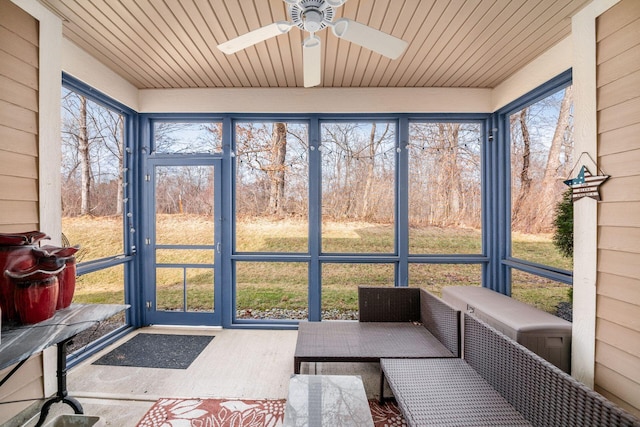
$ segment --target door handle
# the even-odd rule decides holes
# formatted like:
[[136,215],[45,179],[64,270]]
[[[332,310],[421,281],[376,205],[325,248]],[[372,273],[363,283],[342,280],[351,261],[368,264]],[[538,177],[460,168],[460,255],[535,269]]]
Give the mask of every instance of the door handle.
[[219,241],[216,245],[216,251],[219,255],[221,252],[221,244]]

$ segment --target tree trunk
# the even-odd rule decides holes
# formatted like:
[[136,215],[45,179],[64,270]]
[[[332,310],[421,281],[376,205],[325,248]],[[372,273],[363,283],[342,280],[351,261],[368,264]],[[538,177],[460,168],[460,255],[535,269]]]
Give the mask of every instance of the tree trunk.
[[461,174],[459,169],[458,154],[458,141],[460,124],[447,124],[447,146],[449,150],[447,153],[448,157],[450,190],[448,203],[450,211],[447,220],[447,225],[459,225],[463,206]]
[[91,178],[90,159],[89,144],[87,124],[87,102],[85,97],[81,96],[80,99],[79,124],[78,145],[78,150],[81,169],[81,215],[87,215],[91,213]]
[[285,123],[274,123],[270,156],[271,158],[268,173],[270,183],[269,198],[269,212],[273,215],[282,215],[284,211],[285,185],[285,177],[286,141],[287,127]]
[[373,121],[371,128],[368,150],[368,157],[366,167],[366,174],[362,200],[362,204],[361,217],[366,220],[370,220],[372,216],[370,199],[372,191],[374,177],[375,165],[376,144],[375,143],[376,123]]
[[512,219],[514,223],[518,224],[522,227],[526,227],[525,221],[520,214],[529,196],[531,187],[532,180],[529,173],[530,167],[531,140],[527,124],[526,117],[528,112],[528,108],[525,108],[518,113],[517,118],[519,122],[521,130],[523,142],[522,163],[522,167],[520,171],[520,181],[521,183],[518,195],[513,205],[512,214]]
[[556,127],[549,151],[547,162],[542,181],[542,191],[540,195],[540,202],[537,204],[539,211],[538,217],[539,221],[536,228],[540,230],[550,230],[553,225],[553,219],[556,205],[561,199],[562,194],[556,187],[559,180],[559,170],[561,166],[561,161],[560,157],[567,129],[570,123],[570,115],[572,103],[572,87],[567,87],[561,104]]

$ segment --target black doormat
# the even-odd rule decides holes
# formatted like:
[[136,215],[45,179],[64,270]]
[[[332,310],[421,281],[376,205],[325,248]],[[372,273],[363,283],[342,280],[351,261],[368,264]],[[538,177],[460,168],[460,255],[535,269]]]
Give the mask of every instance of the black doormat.
[[172,369],[187,369],[196,358],[212,340],[214,336],[190,335],[155,334],[140,333],[134,337],[94,362],[93,365],[104,365]]

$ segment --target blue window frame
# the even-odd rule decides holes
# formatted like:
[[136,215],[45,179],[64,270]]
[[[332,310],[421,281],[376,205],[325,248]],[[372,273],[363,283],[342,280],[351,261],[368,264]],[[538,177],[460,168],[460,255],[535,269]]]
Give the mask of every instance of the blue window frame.
[[[121,122],[122,150],[118,155],[121,166],[120,171],[109,171],[112,180],[122,183],[122,194],[117,200],[122,203],[121,217],[122,225],[116,227],[122,231],[122,236],[114,239],[122,245],[111,252],[92,255],[89,260],[84,262],[78,256],[77,277],[96,277],[93,275],[109,275],[109,269],[118,271],[118,276],[122,276],[122,289],[124,301],[118,301],[131,305],[131,309],[127,311],[124,326],[95,340],[90,346],[98,350],[128,332],[128,326],[141,326],[138,292],[134,285],[138,280],[138,270],[136,266],[138,215],[141,206],[136,176],[134,172],[137,167],[134,153],[136,149],[137,133],[137,113],[131,109],[63,72],[62,79],[63,92],[79,95],[97,107],[102,108],[106,115],[117,116]],[[70,367],[89,356],[91,352],[80,352],[69,357]],[[70,243],[84,245],[89,245],[89,242],[76,241]],[[97,135],[97,140],[102,137]]]
[[[145,179],[144,156],[152,153],[153,123],[163,122],[192,123],[211,121],[221,122],[220,141],[208,155],[221,160],[221,241],[217,249],[221,252],[222,311],[221,324],[226,327],[294,327],[297,319],[263,321],[241,318],[236,314],[237,282],[237,263],[280,263],[303,266],[307,277],[307,316],[309,320],[322,320],[322,265],[330,269],[339,264],[393,266],[393,286],[409,286],[410,265],[430,265],[473,264],[481,267],[482,285],[506,294],[510,292],[510,269],[514,268],[566,283],[571,283],[571,273],[511,257],[510,225],[509,152],[508,119],[510,114],[571,83],[571,72],[566,72],[493,114],[351,114],[343,115],[321,114],[262,114],[258,115],[228,114],[138,114],[67,75],[63,77],[64,86],[87,96],[96,102],[121,112],[126,117],[125,132],[127,142],[125,183],[127,188],[124,244],[123,253],[79,265],[79,274],[86,274],[117,265],[126,265],[125,292],[127,303],[131,304],[129,323],[136,326],[144,324],[145,296],[142,288],[144,256],[140,257],[138,248],[144,245],[144,237],[134,232],[145,225],[144,211],[150,207],[143,201],[142,184]],[[237,160],[236,153],[236,123],[269,123],[277,121],[306,125],[308,151],[306,155],[308,183],[308,198],[306,250],[257,252],[237,250],[235,240],[237,222],[236,213]],[[480,220],[482,233],[479,250],[438,253],[421,253],[410,248],[409,206],[411,126],[417,123],[470,123],[481,128],[479,148],[482,214]],[[393,150],[383,149],[382,155],[393,156],[393,245],[379,252],[344,252],[323,249],[322,234],[323,172],[322,167],[323,125],[338,123],[374,123],[393,123]],[[163,156],[203,156],[188,152],[158,153]]]
[[[250,284],[243,279],[248,271],[269,265],[278,267],[276,275],[264,273],[274,280],[284,281],[284,270],[298,271],[295,287],[303,284],[306,301],[306,318],[315,321],[322,320],[323,275],[345,268],[352,271],[363,271],[362,267],[379,265],[391,273],[385,277],[388,285],[409,286],[409,264],[477,264],[483,271],[488,261],[484,234],[476,252],[436,254],[409,252],[408,190],[409,173],[409,127],[411,123],[471,123],[479,129],[478,157],[481,164],[485,164],[487,152],[485,132],[489,114],[423,115],[389,114],[308,115],[274,114],[251,115],[167,114],[141,114],[142,157],[152,152],[153,123],[161,121],[186,123],[216,120],[222,123],[222,149],[213,154],[222,158],[221,192],[222,196],[222,223],[220,252],[222,316],[222,326],[243,328],[268,327],[292,328],[297,324],[298,318],[277,318],[255,319],[239,314],[239,301],[244,300],[243,292]],[[238,226],[238,167],[242,159],[238,144],[239,132],[247,132],[247,123],[262,124],[252,128],[252,132],[261,132],[268,136],[271,128],[265,130],[262,125],[277,122],[289,123],[305,129],[304,141],[297,135],[306,154],[292,149],[298,162],[305,162],[308,183],[305,189],[308,205],[305,215],[306,243],[272,249],[259,249],[236,241]],[[382,142],[378,151],[364,157],[351,153],[352,158],[362,162],[376,156],[385,159],[384,169],[392,175],[390,191],[385,192],[391,213],[392,244],[379,251],[362,248],[344,252],[322,243],[323,217],[323,150],[331,149],[323,138],[323,127],[336,125],[349,126],[365,133],[370,132],[372,123],[378,124],[379,137],[388,123],[390,141]],[[486,170],[482,167],[478,177],[478,186],[483,189],[486,184]],[[481,227],[486,222],[482,214]],[[190,154],[179,154],[186,159]]]
[[[491,131],[489,135],[489,149],[487,169],[494,171],[487,176],[489,182],[485,196],[486,202],[491,206],[489,210],[495,214],[487,217],[487,225],[485,231],[488,240],[489,260],[487,275],[484,280],[485,286],[507,295],[511,295],[511,270],[516,270],[566,284],[572,285],[573,272],[552,266],[533,262],[512,256],[511,218],[512,214],[511,191],[511,161],[510,116],[522,109],[546,98],[572,84],[572,72],[568,70],[502,108],[491,116]],[[490,194],[494,196],[488,199]]]

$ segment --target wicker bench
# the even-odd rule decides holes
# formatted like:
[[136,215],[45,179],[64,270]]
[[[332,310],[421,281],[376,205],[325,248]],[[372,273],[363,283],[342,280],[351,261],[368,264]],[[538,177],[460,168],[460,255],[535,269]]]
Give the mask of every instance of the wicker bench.
[[378,362],[382,358],[428,358],[437,357],[454,358],[460,356],[460,311],[455,309],[440,299],[424,290],[416,288],[389,288],[360,286],[358,290],[359,306],[359,321],[341,321],[303,322],[299,324],[297,342],[294,357],[294,372],[299,375],[302,362]]
[[478,426],[508,425],[512,426],[529,425],[545,427],[554,426],[640,426],[639,420],[548,362],[478,319],[465,313],[464,328],[464,359],[423,359],[419,360],[381,359],[381,367],[409,426]]

